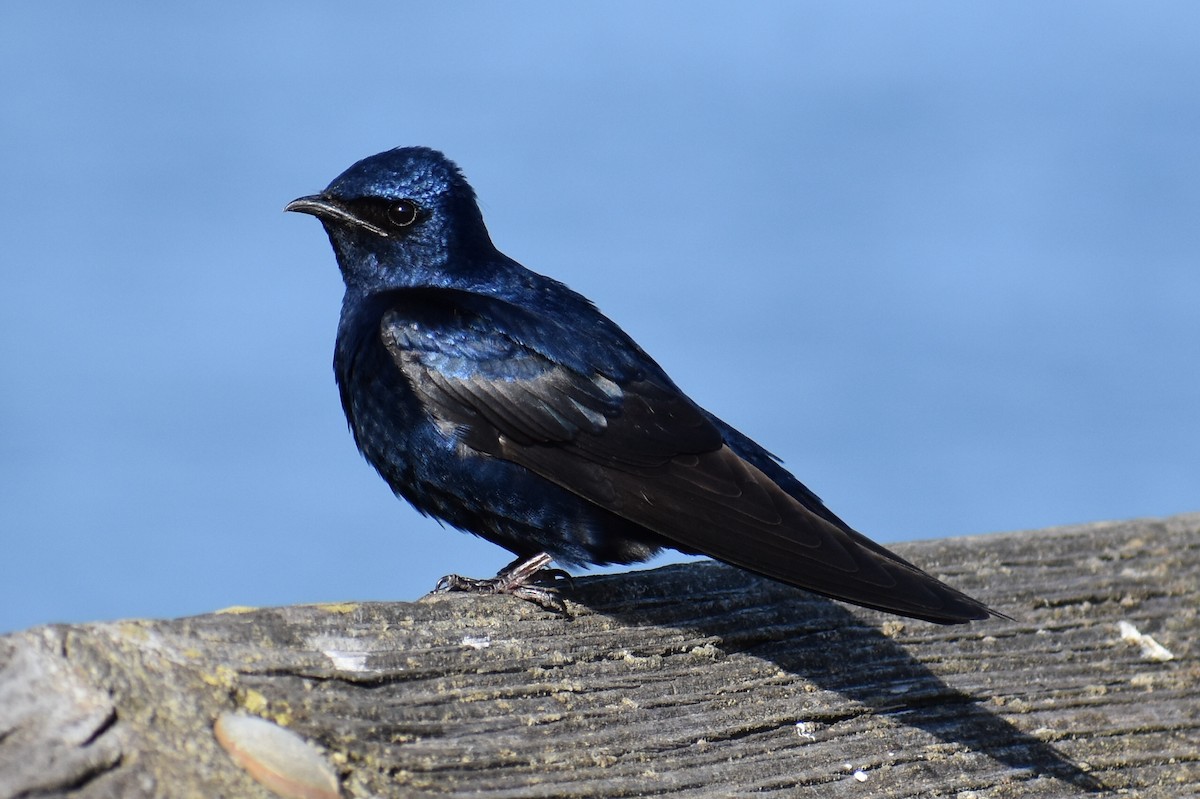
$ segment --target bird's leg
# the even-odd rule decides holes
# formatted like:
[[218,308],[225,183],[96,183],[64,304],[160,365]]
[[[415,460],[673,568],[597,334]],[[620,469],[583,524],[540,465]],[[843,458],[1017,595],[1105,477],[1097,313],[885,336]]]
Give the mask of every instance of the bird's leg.
[[435,593],[462,591],[510,595],[532,602],[546,609],[563,613],[567,610],[554,585],[536,585],[535,583],[555,582],[571,578],[564,570],[547,567],[553,560],[549,554],[543,552],[526,559],[518,558],[499,572],[496,577],[488,579],[467,578],[456,574],[447,575],[440,579],[434,589]]

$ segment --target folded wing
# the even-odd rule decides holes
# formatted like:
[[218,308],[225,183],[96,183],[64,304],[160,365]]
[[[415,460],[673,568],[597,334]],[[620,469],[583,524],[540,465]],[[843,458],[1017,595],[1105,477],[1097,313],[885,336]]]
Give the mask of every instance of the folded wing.
[[576,352],[569,358],[555,358],[555,325],[498,300],[460,292],[394,292],[392,309],[384,315],[381,332],[385,346],[433,419],[473,450],[517,463],[583,498],[660,534],[681,550],[700,553],[798,587],[857,604],[941,623],[953,623],[988,617],[990,610],[842,524],[826,511],[819,515],[732,449],[708,416],[679,390],[647,358],[645,368],[631,368],[641,351],[625,352],[623,362],[590,364]]

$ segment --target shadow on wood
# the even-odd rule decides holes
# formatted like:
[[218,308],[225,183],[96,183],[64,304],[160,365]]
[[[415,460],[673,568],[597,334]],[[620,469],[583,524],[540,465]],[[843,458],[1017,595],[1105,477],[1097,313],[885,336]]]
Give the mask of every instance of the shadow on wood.
[[574,580],[566,618],[509,597],[443,595],[411,603],[353,603],[225,612],[187,619],[44,627],[0,638],[0,796],[271,796],[231,762],[213,738],[212,723],[223,712],[239,710],[282,724],[321,746],[348,796],[628,797],[645,796],[1073,796],[1120,790],[1141,796],[1193,796],[1200,778],[1200,670],[1194,657],[1200,586],[1200,515],[900,545],[897,552],[1014,618],[945,628],[851,609],[710,562]]
[[[833,601],[805,595],[746,575],[719,575],[727,589],[745,581],[744,591],[756,604],[707,616],[701,615],[684,622],[696,633],[719,642],[724,654],[749,654],[774,664],[792,680],[804,681],[806,690],[816,689],[842,697],[831,701],[830,714],[806,719],[801,737],[809,737],[816,726],[844,725],[859,717],[893,717],[893,722],[919,728],[949,746],[987,756],[1015,771],[1057,778],[1091,792],[1103,787],[1097,780],[1057,752],[1051,744],[1021,731],[986,703],[987,696],[973,696],[951,687],[892,638],[907,625],[925,628],[924,624],[907,620],[884,622],[888,634]],[[678,619],[649,620],[639,604],[605,610],[631,626],[681,625]],[[585,605],[602,607],[613,599],[606,585],[597,597],[580,596]],[[768,717],[759,720],[763,730],[787,726],[788,720]],[[711,595],[712,588],[696,587],[695,595]],[[788,775],[781,775],[782,787],[788,787]]]

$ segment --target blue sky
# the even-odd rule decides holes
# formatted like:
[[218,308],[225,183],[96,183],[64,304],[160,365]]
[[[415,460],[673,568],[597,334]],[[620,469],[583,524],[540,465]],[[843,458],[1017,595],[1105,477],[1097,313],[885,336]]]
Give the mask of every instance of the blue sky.
[[0,270],[0,632],[46,622],[200,613],[227,605],[416,598],[450,570],[484,577],[509,560],[503,550],[423,519],[393,496],[354,450],[339,407],[329,362],[342,287],[327,241],[315,220],[281,212],[287,200],[318,190],[356,159],[402,143],[436,146],[458,161],[477,189],[494,239],[507,254],[584,292],[642,343],[693,397],[772,449],[846,520],[883,542],[1200,510],[1200,47],[1200,8],[1191,3],[761,3],[734,9],[725,4],[290,4],[6,4],[0,14],[4,260]]

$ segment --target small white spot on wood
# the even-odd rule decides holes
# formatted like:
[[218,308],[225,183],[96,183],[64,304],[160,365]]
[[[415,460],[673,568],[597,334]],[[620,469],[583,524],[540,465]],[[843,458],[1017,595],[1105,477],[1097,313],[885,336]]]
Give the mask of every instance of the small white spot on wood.
[[480,650],[490,647],[491,643],[489,636],[468,636],[463,636],[462,644],[473,649]]
[[323,652],[329,659],[333,667],[338,670],[343,671],[358,672],[367,671],[366,661],[367,659],[367,654],[362,652],[341,652],[334,650],[327,650]]
[[1155,662],[1166,662],[1174,659],[1174,654],[1150,636],[1142,633],[1130,622],[1122,620],[1118,622],[1118,627],[1123,640],[1140,646],[1143,659]]
[[361,649],[361,642],[353,638],[342,636],[316,635],[310,638],[308,643],[312,649],[319,651],[329,659],[333,668],[342,671],[359,672],[368,671],[367,660],[370,652]]

